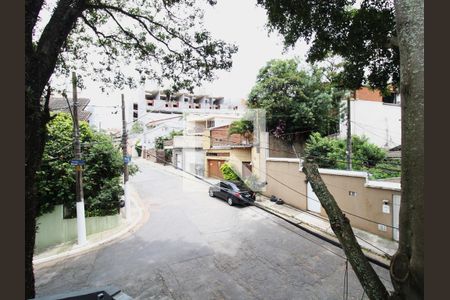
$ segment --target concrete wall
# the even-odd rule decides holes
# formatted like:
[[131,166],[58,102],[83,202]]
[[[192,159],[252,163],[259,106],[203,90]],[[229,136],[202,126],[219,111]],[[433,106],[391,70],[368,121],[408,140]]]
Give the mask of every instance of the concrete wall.
[[[350,171],[319,169],[320,173],[330,192],[334,197],[341,209],[348,212],[346,215],[350,220],[351,224],[356,228],[362,229],[385,238],[392,239],[393,235],[393,230],[388,226],[384,232],[377,224],[393,225],[393,195],[402,195],[398,184],[376,181],[368,181],[366,172],[356,172]],[[271,159],[267,159],[267,180],[268,184],[266,190],[263,194],[269,197],[273,195],[283,199],[286,203],[302,210],[308,210],[307,187],[306,177],[304,173],[300,171],[298,159]],[[389,213],[383,212],[383,206],[385,200],[389,208]],[[320,215],[327,217],[323,207],[321,209]],[[363,219],[372,220],[376,222],[374,223]]]
[[153,162],[158,163],[165,163],[165,154],[164,150],[146,149],[143,153],[143,158],[145,158]]
[[183,170],[195,174],[199,176],[203,176],[204,172],[205,165],[205,158],[204,160],[205,154],[203,149],[184,148],[182,151],[182,160]]
[[268,145],[269,133],[267,132],[262,132],[259,136],[259,145],[261,146],[255,145],[257,146],[252,147],[251,151],[252,165],[252,173],[257,177],[257,182],[261,184],[257,189],[259,191],[265,191],[267,186],[263,183],[267,181],[267,167],[266,160],[269,154],[269,148],[265,145]]
[[[305,181],[306,177],[303,173],[299,171],[299,159],[287,159],[281,160],[273,159],[268,159],[266,163],[267,165],[267,175],[266,179],[267,183],[266,190],[263,194],[269,197],[273,195],[283,199],[288,204],[303,210],[307,210],[306,195],[306,190],[307,186]],[[287,188],[285,185],[293,188],[291,189]],[[295,192],[294,190],[298,191],[299,193]]]
[[269,134],[268,141],[268,146],[263,146],[269,149],[269,157],[290,158],[297,158],[296,153],[302,153],[303,151],[304,145],[302,142],[298,141],[294,142],[295,151],[294,153],[294,149],[291,144],[288,143],[281,139],[277,138],[272,134]]
[[[63,219],[63,205],[57,205],[53,212],[43,215],[37,219],[38,229],[36,236],[36,244],[35,248],[37,254],[47,248],[63,243],[77,240],[77,219]],[[111,229],[119,225],[121,218],[119,214],[116,215],[100,217],[92,217],[86,218],[86,231],[87,235],[97,233]]]
[[[370,142],[375,144],[380,147],[387,148],[392,148],[401,144],[401,109],[400,105],[390,104],[386,104],[382,102],[372,101],[356,100],[351,102],[351,129],[352,135],[364,136],[368,137]],[[345,118],[340,122],[340,137],[345,139],[347,130],[347,122]]]

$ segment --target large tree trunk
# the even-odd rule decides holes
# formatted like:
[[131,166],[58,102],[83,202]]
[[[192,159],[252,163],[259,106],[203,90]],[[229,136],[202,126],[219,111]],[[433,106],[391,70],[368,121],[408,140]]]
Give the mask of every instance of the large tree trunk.
[[314,191],[317,195],[322,205],[329,217],[331,228],[338,238],[347,257],[360,282],[370,299],[387,299],[389,295],[385,287],[376,273],[363,253],[361,248],[356,239],[348,218],[344,215],[333,197],[322,180],[318,171],[317,165],[307,159],[303,165],[303,170]]
[[48,102],[43,107],[40,100],[46,86],[54,70],[58,56],[67,37],[85,8],[85,1],[60,0],[50,20],[44,30],[38,43],[33,45],[32,34],[40,10],[43,4],[43,0],[26,0],[25,29],[25,120],[26,124],[25,131],[25,236],[25,290],[26,298],[34,298],[35,294],[33,262],[36,228],[36,211],[37,203],[35,181],[36,172],[39,170],[46,140],[46,125],[49,119],[48,110]]
[[402,108],[402,198],[400,212],[400,227],[399,248],[391,264],[391,277],[397,293],[402,299],[423,299],[424,295],[424,173],[424,21],[424,5],[423,0],[396,0],[395,4],[397,31],[399,41],[401,80],[400,84]]

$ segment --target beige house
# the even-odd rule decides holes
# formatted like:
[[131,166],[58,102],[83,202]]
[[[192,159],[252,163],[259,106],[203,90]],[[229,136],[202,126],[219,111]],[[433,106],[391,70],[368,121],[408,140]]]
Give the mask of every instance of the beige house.
[[228,135],[229,125],[222,125],[224,126],[213,127],[204,132],[204,139],[203,148],[205,151],[205,176],[207,177],[223,179],[220,169],[221,165],[227,162],[230,163],[234,170],[243,178],[250,176],[252,173],[252,144],[248,141],[244,139],[241,135],[237,134]]
[[[369,180],[367,172],[324,169],[318,169],[330,192],[334,197],[340,207],[349,219],[352,226],[380,236],[384,238],[398,240],[399,211],[401,191],[400,182],[376,181]],[[301,171],[299,159],[287,158],[268,158],[267,163],[267,186],[264,195],[269,197],[273,195],[283,199],[286,204],[319,216],[327,217],[325,212],[307,180],[305,174]]]

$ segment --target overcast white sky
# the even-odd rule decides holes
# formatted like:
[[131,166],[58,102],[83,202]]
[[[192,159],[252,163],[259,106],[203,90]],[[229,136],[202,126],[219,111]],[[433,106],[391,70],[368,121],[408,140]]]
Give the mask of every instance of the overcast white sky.
[[[218,0],[217,6],[206,6],[204,23],[206,28],[212,33],[213,37],[234,43],[239,47],[238,53],[233,56],[233,66],[230,72],[221,71],[217,72],[218,79],[211,83],[207,83],[202,87],[194,92],[216,96],[222,96],[229,100],[237,102],[241,99],[246,99],[255,82],[258,71],[268,61],[275,58],[290,58],[297,57],[303,60],[308,48],[304,42],[300,42],[295,49],[283,54],[282,38],[273,32],[269,37],[265,26],[267,19],[265,9],[256,6],[256,0]],[[91,104],[102,105],[115,105],[120,103],[120,93],[128,91],[115,91],[108,95],[101,92],[97,85],[85,78],[86,89],[79,92],[79,96],[91,98]],[[103,124],[111,123],[117,116],[105,111],[105,119]],[[150,89],[158,88],[147,84],[145,88]],[[98,109],[98,117],[102,117]]]

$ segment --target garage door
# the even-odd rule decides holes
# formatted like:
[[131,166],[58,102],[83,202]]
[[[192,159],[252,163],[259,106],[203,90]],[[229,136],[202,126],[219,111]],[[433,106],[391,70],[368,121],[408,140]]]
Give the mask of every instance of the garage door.
[[220,170],[220,166],[225,163],[225,160],[208,160],[208,177],[214,178],[223,179],[223,178],[222,174]]

